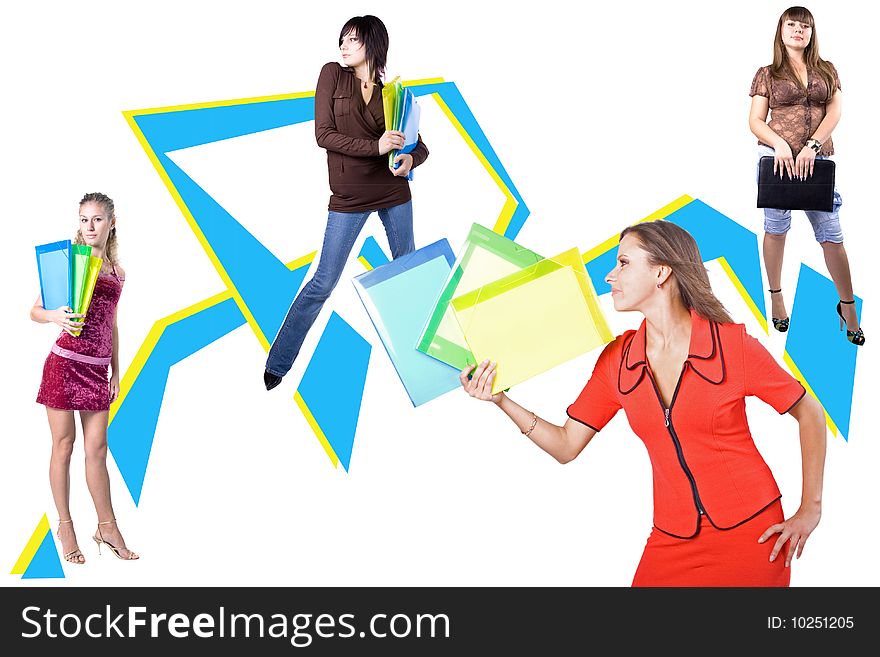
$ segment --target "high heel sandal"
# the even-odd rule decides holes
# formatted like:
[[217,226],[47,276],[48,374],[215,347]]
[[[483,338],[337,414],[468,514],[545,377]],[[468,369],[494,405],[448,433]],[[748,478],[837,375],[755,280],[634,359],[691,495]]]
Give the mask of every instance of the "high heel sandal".
[[[78,546],[77,547],[63,555],[63,558],[70,563],[81,565],[85,563],[85,558]],[[70,523],[72,524],[72,519],[64,520],[59,519],[59,527],[56,533],[60,541],[61,539],[60,532],[61,524]]]
[[[93,536],[93,540],[97,543],[99,551],[99,556],[101,553],[100,545],[102,544],[107,545],[119,559],[128,560],[134,560],[139,559],[138,555],[126,547],[117,547],[103,539],[100,528],[101,525],[107,525],[116,523],[115,519],[110,521],[98,522],[97,533]],[[125,550],[128,552],[128,556],[123,556],[120,552],[120,550]]]
[[[779,319],[774,317],[771,320],[774,327],[778,332],[786,332],[789,328],[790,318],[786,317],[786,318]],[[781,289],[769,289],[768,291],[772,294],[777,293],[781,293]]]
[[[846,339],[853,344],[857,346],[862,346],[865,342],[865,337],[862,329],[860,328],[855,331],[846,330]],[[846,325],[846,321],[842,313],[842,304],[850,305],[855,303],[855,300],[845,301],[839,300],[836,309],[840,319],[840,330],[843,330]]]

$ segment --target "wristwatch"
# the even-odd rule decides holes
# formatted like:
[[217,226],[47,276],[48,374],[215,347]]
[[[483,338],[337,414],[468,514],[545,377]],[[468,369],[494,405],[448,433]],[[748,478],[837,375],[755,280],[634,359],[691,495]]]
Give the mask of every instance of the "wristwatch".
[[807,140],[806,145],[817,153],[821,150],[822,143],[817,140],[812,138]]

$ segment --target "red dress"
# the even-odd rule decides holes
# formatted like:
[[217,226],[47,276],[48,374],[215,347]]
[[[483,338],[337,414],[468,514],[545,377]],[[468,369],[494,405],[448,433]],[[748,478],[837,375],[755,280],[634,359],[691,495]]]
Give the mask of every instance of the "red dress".
[[63,330],[45,361],[42,379],[36,401],[49,407],[65,410],[96,411],[109,411],[110,401],[109,368],[112,352],[112,337],[116,308],[121,292],[124,279],[119,278],[114,267],[112,273],[99,273],[81,334],[76,338]]
[[645,444],[652,463],[654,498],[654,528],[633,584],[640,585],[741,585],[758,586],[787,585],[789,576],[782,555],[771,565],[768,560],[775,538],[758,545],[757,540],[766,528],[781,520],[780,492],[770,471],[753,442],[745,412],[745,396],[757,396],[782,414],[787,412],[805,395],[805,388],[781,367],[759,342],[747,334],[741,324],[718,324],[691,312],[692,327],[689,353],[668,409],[663,403],[646,357],[646,323],[620,336],[604,349],[584,390],[568,410],[568,416],[598,431],[623,407],[632,428]]

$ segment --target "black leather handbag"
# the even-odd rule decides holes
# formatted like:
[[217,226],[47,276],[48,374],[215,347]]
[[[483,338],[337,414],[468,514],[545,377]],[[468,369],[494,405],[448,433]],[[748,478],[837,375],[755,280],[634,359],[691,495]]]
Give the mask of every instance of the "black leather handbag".
[[759,162],[757,207],[787,210],[811,210],[832,212],[835,181],[835,161],[826,159],[815,159],[813,174],[805,180],[791,179],[786,172],[780,177],[779,172],[773,173],[774,158],[770,156],[762,156]]

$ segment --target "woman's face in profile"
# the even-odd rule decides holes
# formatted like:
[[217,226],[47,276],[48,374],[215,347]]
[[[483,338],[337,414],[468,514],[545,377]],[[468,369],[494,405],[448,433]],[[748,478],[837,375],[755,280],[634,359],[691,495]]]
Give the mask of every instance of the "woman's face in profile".
[[106,210],[102,204],[93,202],[87,202],[80,207],[79,227],[84,243],[92,247],[103,248],[106,244],[112,224],[111,218],[107,216]]
[[795,49],[803,50],[809,45],[812,34],[812,26],[792,19],[786,19],[782,25],[781,33],[783,44],[788,47]]
[[364,63],[366,59],[366,49],[356,32],[353,30],[347,33],[342,39],[340,47],[340,52],[345,65],[352,68]]
[[640,242],[631,234],[627,234],[621,241],[618,249],[616,265],[607,275],[605,279],[610,286],[615,310],[623,312],[628,311],[639,310],[643,304],[656,290],[657,279],[656,268],[649,265],[648,254],[641,246]]

